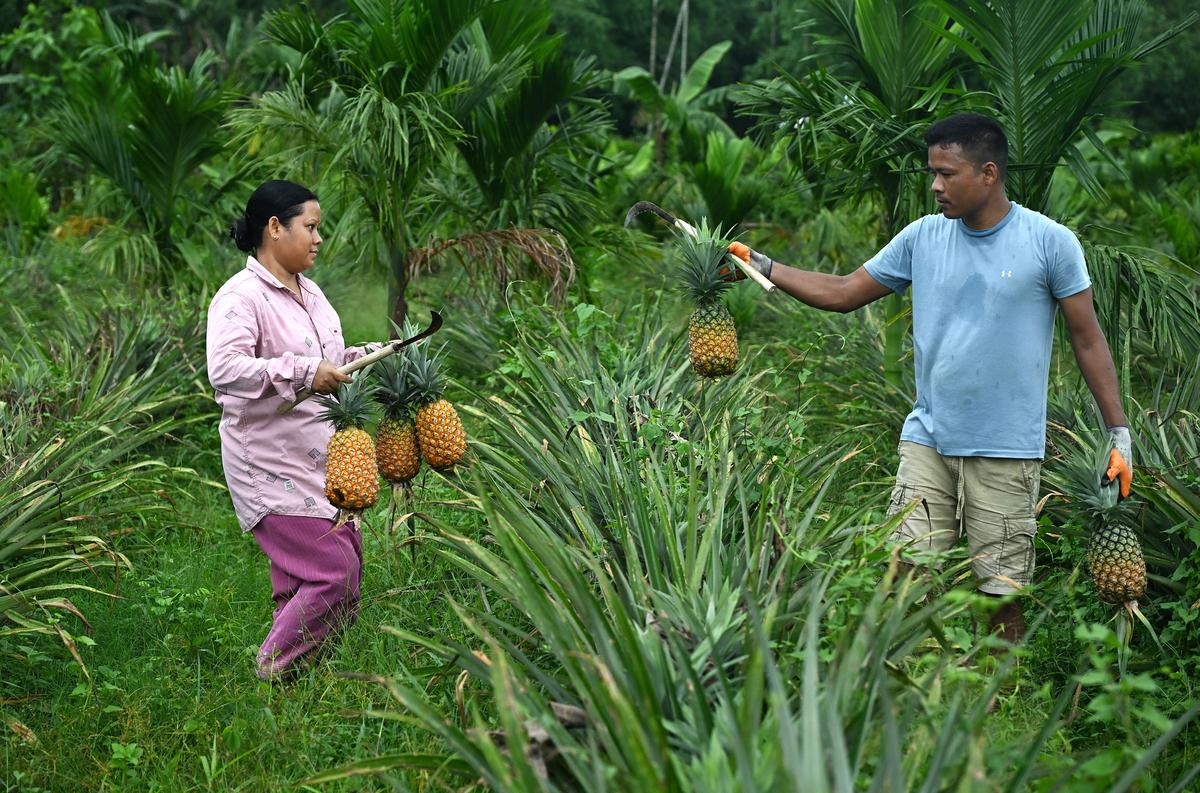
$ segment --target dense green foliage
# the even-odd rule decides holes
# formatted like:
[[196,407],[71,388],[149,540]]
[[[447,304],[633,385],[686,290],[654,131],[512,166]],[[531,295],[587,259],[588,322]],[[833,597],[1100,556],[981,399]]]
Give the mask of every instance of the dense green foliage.
[[[358,0],[288,6],[191,0],[110,6],[62,1],[0,8],[0,285],[8,296],[0,313],[0,701],[3,790],[497,789],[502,790],[1191,790],[1200,771],[1195,681],[1200,673],[1200,134],[1191,86],[1200,77],[1188,4],[1131,0],[828,0],[693,4],[684,0]],[[619,228],[628,206],[641,199],[729,230],[778,260],[828,272],[849,273],[906,223],[930,210],[920,131],[931,119],[964,107],[995,112],[1014,134],[1010,195],[1067,223],[1082,239],[1134,436],[1137,480],[1128,512],[1151,573],[1143,629],[1128,644],[1082,572],[1087,519],[1071,492],[1062,456],[1094,441],[1097,419],[1064,335],[1056,345],[1035,584],[1021,598],[1033,629],[1011,656],[980,628],[996,602],[972,591],[964,548],[930,581],[900,577],[884,519],[897,430],[913,400],[907,302],[895,297],[849,316],[822,314],[746,282],[728,291],[743,357],[735,376],[701,384],[687,370],[687,303],[678,296],[671,239],[657,227]],[[392,318],[443,311],[450,386],[472,440],[468,463],[452,474],[421,473],[412,503],[367,512],[364,613],[329,657],[284,688],[257,682],[250,670],[271,612],[265,559],[237,528],[224,486],[202,339],[207,299],[243,262],[223,231],[258,181],[278,176],[309,183],[321,196],[327,245],[313,274],[340,313],[350,342],[384,338]]]

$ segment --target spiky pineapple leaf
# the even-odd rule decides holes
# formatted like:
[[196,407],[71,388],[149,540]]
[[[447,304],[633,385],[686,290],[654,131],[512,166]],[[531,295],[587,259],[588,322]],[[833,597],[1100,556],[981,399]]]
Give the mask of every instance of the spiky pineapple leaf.
[[432,355],[427,348],[427,342],[420,342],[406,348],[408,389],[405,395],[409,403],[419,406],[434,402],[441,398],[445,388],[445,382],[440,370],[445,350],[444,346]]
[[332,423],[338,431],[352,427],[362,428],[370,418],[372,397],[376,389],[375,385],[367,383],[367,374],[372,367],[368,367],[351,382],[340,384],[335,394],[316,397],[324,409],[317,415],[318,419]]
[[387,357],[376,364],[376,388],[372,396],[381,406],[387,418],[398,420],[408,417],[414,409],[409,399],[409,359],[402,354]]
[[1118,486],[1115,482],[1107,485],[1102,484],[1108,467],[1109,456],[1112,446],[1108,434],[1067,433],[1074,444],[1064,452],[1061,468],[1068,496],[1086,510],[1094,520],[1103,521],[1121,520],[1128,513],[1130,505],[1118,499]]
[[695,237],[682,233],[679,238],[679,248],[681,260],[679,278],[682,290],[697,306],[708,305],[719,301],[722,295],[734,285],[722,276],[722,270],[726,267],[725,258],[729,243],[722,238],[721,229],[709,229],[706,220],[702,220]]

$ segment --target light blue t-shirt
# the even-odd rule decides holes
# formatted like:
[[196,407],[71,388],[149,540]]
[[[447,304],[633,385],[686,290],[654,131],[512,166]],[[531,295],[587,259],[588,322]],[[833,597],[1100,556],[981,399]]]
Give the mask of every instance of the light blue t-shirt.
[[992,229],[974,231],[961,220],[931,214],[909,224],[864,266],[876,281],[899,294],[911,285],[916,393],[916,402],[903,427],[901,439],[937,448],[943,455],[1033,459],[1044,457],[1048,377],[1057,300],[1080,292],[1091,286],[1081,245],[1071,231],[1039,213],[1013,203],[1007,215]]

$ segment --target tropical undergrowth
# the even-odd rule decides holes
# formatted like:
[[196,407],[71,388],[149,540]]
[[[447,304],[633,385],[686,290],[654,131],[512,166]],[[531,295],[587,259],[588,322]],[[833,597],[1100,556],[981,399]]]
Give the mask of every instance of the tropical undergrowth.
[[[466,410],[487,431],[462,490],[485,535],[435,521],[441,559],[479,585],[482,602],[450,600],[467,638],[455,640],[400,624],[386,629],[406,648],[425,652],[420,668],[363,676],[386,691],[394,704],[376,715],[424,725],[446,748],[446,754],[396,752],[359,760],[315,777],[313,781],[427,769],[502,790],[611,789],[943,789],[976,783],[1010,790],[1061,785],[1084,791],[1118,777],[1117,790],[1158,778],[1166,789],[1197,762],[1194,752],[1162,755],[1167,740],[1187,728],[1196,712],[1166,698],[1187,689],[1186,680],[1153,662],[1122,678],[1115,674],[1116,638],[1065,564],[1054,565],[1027,599],[1033,630],[1028,645],[999,664],[986,657],[994,642],[977,629],[991,605],[972,593],[964,560],[952,557],[936,582],[903,577],[888,549],[882,487],[845,494],[879,466],[859,459],[865,447],[878,454],[874,438],[821,416],[821,402],[847,389],[834,378],[797,389],[789,358],[758,349],[729,381],[700,382],[690,373],[668,302],[655,295],[614,313],[582,303],[558,319],[551,312],[519,309],[457,341],[500,360]],[[895,389],[854,378],[861,395],[851,422],[881,427],[897,408]],[[454,692],[426,693],[422,668],[457,676]],[[854,342],[870,344],[859,331],[843,326]],[[1012,668],[1019,657],[1038,677]]]

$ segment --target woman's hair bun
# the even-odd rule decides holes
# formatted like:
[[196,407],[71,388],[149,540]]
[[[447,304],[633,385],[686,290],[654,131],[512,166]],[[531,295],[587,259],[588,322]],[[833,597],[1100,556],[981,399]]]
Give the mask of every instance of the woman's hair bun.
[[253,245],[250,239],[247,219],[243,216],[234,220],[229,229],[229,235],[239,250],[249,253],[252,249]]

